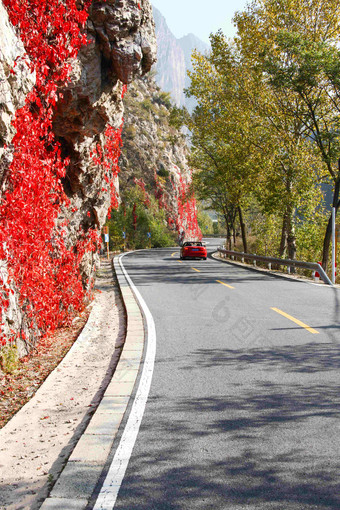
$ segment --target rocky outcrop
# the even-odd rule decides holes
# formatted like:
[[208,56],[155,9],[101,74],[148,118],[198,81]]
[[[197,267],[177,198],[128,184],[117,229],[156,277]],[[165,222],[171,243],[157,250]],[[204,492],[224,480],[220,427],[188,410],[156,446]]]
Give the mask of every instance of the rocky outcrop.
[[159,10],[153,7],[154,18],[156,27],[157,47],[156,81],[160,88],[165,91],[170,92],[176,105],[180,106],[184,105],[185,99],[184,93],[185,79],[185,59],[184,54],[176,38],[169,29],[165,19],[162,15]]
[[[53,119],[53,129],[60,146],[62,156],[70,160],[66,174],[61,183],[70,201],[62,210],[58,220],[60,234],[69,246],[74,246],[81,231],[86,233],[90,228],[100,229],[104,223],[111,200],[110,187],[106,185],[106,177],[112,177],[110,169],[104,168],[94,162],[94,153],[105,152],[108,142],[108,126],[113,133],[122,126],[123,108],[122,98],[124,85],[149,71],[156,58],[156,43],[152,10],[149,0],[93,0],[86,26],[87,43],[80,51],[77,59],[72,62],[71,81],[60,91]],[[0,78],[0,99],[1,103],[0,126],[0,185],[2,175],[6,173],[11,157],[10,143],[14,133],[11,124],[15,111],[24,103],[25,96],[34,83],[34,76],[30,75],[24,62],[20,57],[24,54],[22,46],[7,18],[6,12],[0,1],[0,49],[1,53]],[[24,331],[26,339],[24,347],[34,344],[40,333],[31,324],[29,328],[25,321],[25,315],[20,308],[18,294],[15,288],[11,288],[10,302],[6,311],[4,331]],[[84,287],[89,285],[93,277],[96,258],[92,252],[84,256],[81,266]],[[0,269],[3,282],[7,282],[8,274],[5,261],[1,261]],[[9,149],[5,152],[3,146],[9,143]],[[11,72],[15,63],[15,75]],[[118,190],[118,179],[115,183]]]
[[197,214],[195,201],[190,192],[192,174],[188,162],[189,151],[186,141],[186,137],[177,129],[171,125],[170,119],[172,107],[168,93],[163,93],[152,78],[148,76],[134,82],[129,88],[124,100],[125,108],[125,114],[123,134],[123,148],[120,166],[121,166],[120,184],[122,188],[133,186],[136,180],[143,183],[147,192],[158,199],[160,208],[164,209],[170,228],[188,239],[199,238],[201,234],[197,224]]
[[129,84],[135,76],[141,76],[150,70],[156,58],[156,44],[151,6],[148,0],[138,3],[133,0],[93,1],[87,25],[87,36],[88,44],[80,51],[78,60],[74,63],[71,82],[63,93],[63,100],[58,103],[54,119],[54,130],[64,150],[71,159],[64,185],[75,211],[70,224],[72,230],[69,237],[73,238],[81,224],[84,229],[94,226],[102,228],[110,202],[109,192],[102,192],[104,175],[93,162],[92,154],[98,143],[104,148],[105,142],[105,129],[109,125],[116,129],[121,127],[123,114],[122,93],[123,84]]
[[22,44],[9,21],[7,12],[0,1],[0,186],[1,186],[3,174],[11,159],[11,153],[10,149],[5,150],[5,145],[9,145],[14,134],[14,130],[11,122],[17,109],[23,106],[27,92],[34,86],[35,76],[29,72],[24,59],[25,52]]
[[[192,33],[182,37],[183,38],[178,39],[178,43],[182,50],[184,55],[185,67],[185,75],[184,86],[186,90],[190,85],[190,79],[187,73],[193,70],[192,62],[191,57],[193,51],[196,50],[201,53],[204,54],[209,50],[209,46]],[[192,112],[196,105],[196,99],[192,97],[185,97],[184,101],[184,105],[188,110],[188,111]]]

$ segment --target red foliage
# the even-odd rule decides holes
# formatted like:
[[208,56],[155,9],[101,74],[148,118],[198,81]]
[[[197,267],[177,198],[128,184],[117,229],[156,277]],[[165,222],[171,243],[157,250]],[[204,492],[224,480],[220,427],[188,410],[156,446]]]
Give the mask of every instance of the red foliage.
[[196,200],[192,192],[190,192],[190,184],[184,182],[182,175],[179,172],[179,184],[177,185],[178,197],[177,201],[178,205],[178,212],[176,220],[176,228],[179,233],[185,232],[185,238],[192,239],[202,239],[202,233],[197,221],[197,215]]
[[[119,204],[118,199],[118,192],[116,188],[116,179],[120,170],[118,163],[121,152],[122,140],[121,136],[123,125],[123,123],[120,128],[116,130],[108,124],[104,133],[105,141],[103,147],[98,143],[94,151],[92,156],[94,164],[100,166],[104,171],[104,180],[110,187],[110,192],[111,200],[108,214],[110,218],[110,211],[117,208]],[[106,192],[108,188],[102,188],[102,191]]]
[[137,230],[137,222],[136,203],[134,203],[133,208],[132,217],[133,215],[133,226],[134,230]]
[[[6,177],[6,189],[0,207],[1,226],[0,231],[0,259],[6,261],[9,275],[7,284],[0,293],[0,309],[2,318],[9,304],[10,283],[14,283],[19,293],[19,305],[30,328],[38,327],[43,333],[66,322],[71,308],[78,310],[82,307],[84,292],[79,267],[85,252],[96,250],[99,239],[98,231],[79,232],[79,239],[75,246],[67,247],[63,225],[57,225],[61,206],[69,208],[69,202],[62,188],[61,179],[65,174],[69,161],[61,157],[60,148],[54,137],[52,130],[53,109],[58,99],[57,88],[69,81],[70,59],[76,56],[80,48],[86,41],[81,29],[87,18],[88,1],[82,11],[77,9],[75,0],[3,0],[11,21],[17,28],[29,58],[29,68],[36,73],[36,85],[28,95],[24,106],[16,112],[13,124],[17,131],[13,139],[13,160]],[[4,337],[0,323],[0,343],[15,339],[16,335],[13,330],[9,339]]]
[[149,207],[151,203],[150,198],[150,196],[146,190],[144,181],[141,177],[140,179],[134,178],[134,183],[142,190],[144,198],[144,202],[143,202],[146,207]]
[[123,99],[125,95],[125,94],[127,91],[127,84],[124,84],[122,88],[121,98]]
[[159,208],[162,209],[167,209],[167,207],[166,203],[164,199],[164,186],[159,180],[156,170],[154,170],[155,188],[155,197],[158,201]]
[[197,214],[196,201],[190,187],[190,183],[185,182],[179,168],[175,166],[174,168],[177,170],[177,178],[171,181],[174,192],[177,196],[177,209],[173,210],[167,205],[164,186],[160,181],[156,172],[154,172],[155,184],[155,196],[158,201],[159,208],[165,210],[168,218],[168,224],[170,228],[176,228],[177,232],[180,234],[184,233],[185,238],[192,239],[202,239],[202,233],[198,225],[197,218]]

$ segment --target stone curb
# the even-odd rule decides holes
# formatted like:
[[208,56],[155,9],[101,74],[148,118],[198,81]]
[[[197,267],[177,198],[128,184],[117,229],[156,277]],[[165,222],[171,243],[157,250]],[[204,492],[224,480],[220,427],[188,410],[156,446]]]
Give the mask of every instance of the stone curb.
[[77,444],[48,497],[41,506],[41,510],[62,510],[66,509],[75,510],[85,510],[96,486],[113,445],[135,384],[143,354],[144,344],[144,330],[143,317],[134,295],[119,265],[119,257],[114,257],[113,264],[126,310],[127,320],[126,338],[121,356],[111,381],[108,386],[100,403],[86,429]]

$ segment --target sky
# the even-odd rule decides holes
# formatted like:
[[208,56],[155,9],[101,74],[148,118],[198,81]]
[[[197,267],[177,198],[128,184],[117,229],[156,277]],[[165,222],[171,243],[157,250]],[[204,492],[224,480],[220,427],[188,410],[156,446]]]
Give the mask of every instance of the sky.
[[231,21],[234,14],[237,11],[243,10],[248,2],[244,0],[151,0],[151,2],[162,14],[166,19],[168,25],[172,33],[178,38],[190,33],[194,34],[206,43],[209,43],[209,33],[215,33],[220,27],[228,37],[234,36],[235,31]]

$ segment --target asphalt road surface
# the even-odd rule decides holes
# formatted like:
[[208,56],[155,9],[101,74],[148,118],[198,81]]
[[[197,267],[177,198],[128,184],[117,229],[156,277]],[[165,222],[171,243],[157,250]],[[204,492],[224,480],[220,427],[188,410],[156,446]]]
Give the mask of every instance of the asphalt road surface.
[[[210,509],[257,510],[340,509],[340,402],[339,379],[340,353],[340,290],[330,287],[280,278],[213,260],[179,260],[179,249],[134,252],[124,257],[124,266],[149,307],[156,325],[157,339],[156,361],[149,398],[136,444],[115,506],[115,510],[206,510]],[[215,240],[209,240],[208,250],[219,243]]]

